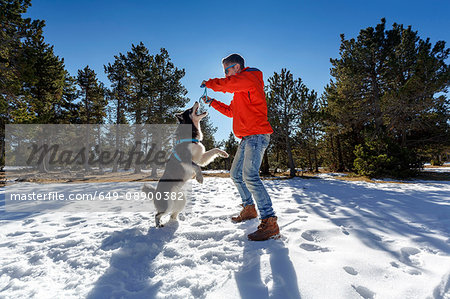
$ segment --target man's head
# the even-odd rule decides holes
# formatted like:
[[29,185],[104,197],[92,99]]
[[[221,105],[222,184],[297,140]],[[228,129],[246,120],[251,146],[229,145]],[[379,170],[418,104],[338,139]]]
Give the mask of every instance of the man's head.
[[226,77],[237,74],[245,68],[245,62],[242,56],[238,54],[232,54],[221,60],[223,65]]

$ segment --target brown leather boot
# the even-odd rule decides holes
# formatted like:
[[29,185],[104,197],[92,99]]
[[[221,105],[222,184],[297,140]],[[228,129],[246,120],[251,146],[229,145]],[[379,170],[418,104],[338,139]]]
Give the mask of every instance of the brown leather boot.
[[257,212],[253,203],[252,205],[248,205],[244,207],[238,216],[232,217],[232,221],[237,223],[240,222],[247,220],[256,218],[257,216]]
[[257,231],[253,233],[248,235],[248,239],[254,241],[262,241],[266,240],[270,238],[275,238],[273,239],[279,238],[279,228],[277,224],[277,217],[273,216],[275,217],[270,217],[266,219],[261,220],[261,224],[258,227]]

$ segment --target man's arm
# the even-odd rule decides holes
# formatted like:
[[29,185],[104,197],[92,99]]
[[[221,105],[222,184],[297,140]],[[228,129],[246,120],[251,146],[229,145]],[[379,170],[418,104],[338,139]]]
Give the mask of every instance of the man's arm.
[[244,73],[240,73],[235,75],[224,78],[219,78],[211,79],[205,82],[205,86],[217,92],[229,92],[227,93],[242,92],[249,91],[255,88],[255,80]]
[[[229,106],[225,104],[212,98],[203,96],[201,98],[204,102],[210,106],[211,106],[221,113],[231,118],[233,117],[232,110],[231,106],[232,107],[231,102]],[[232,102],[234,100],[230,101]]]
[[221,102],[214,99],[213,99],[211,103],[211,106],[221,113],[228,117],[232,118],[233,116],[232,109],[232,105],[227,105]]

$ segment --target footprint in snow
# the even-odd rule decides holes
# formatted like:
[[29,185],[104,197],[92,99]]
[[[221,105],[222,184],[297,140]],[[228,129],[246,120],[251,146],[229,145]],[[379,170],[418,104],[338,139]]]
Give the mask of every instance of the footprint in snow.
[[324,248],[314,244],[304,243],[302,243],[299,247],[307,251],[315,251],[328,252],[331,251],[327,248]]
[[303,237],[302,238],[308,241],[315,242],[320,242],[319,231],[313,230],[310,230],[303,232],[301,236]]
[[[414,267],[420,266],[421,262],[418,258],[414,257],[417,254],[421,252],[419,249],[411,247],[405,247],[400,250],[401,255],[400,260],[400,261],[405,264],[409,266]],[[415,268],[411,269],[406,269],[396,262],[394,260],[390,263],[392,267],[399,269],[403,270],[402,271],[411,275],[422,275],[422,272]]]
[[57,239],[61,239],[66,237],[70,235],[72,233],[67,233],[63,234],[59,234],[54,237]]
[[375,295],[376,294],[367,288],[362,286],[356,286],[352,285],[356,292],[365,299],[373,299]]
[[412,247],[404,247],[403,249],[402,247],[400,251],[401,255],[401,261],[408,265],[412,266],[416,266],[420,265],[420,261],[416,258],[411,259],[412,256],[416,255],[421,252],[419,249]]
[[399,268],[400,268],[400,265],[397,263],[393,261],[393,262],[390,263],[392,267]]
[[422,272],[416,269],[410,269],[406,271],[408,274],[413,275],[421,275],[422,273]]
[[[422,273],[422,272],[416,269],[410,269],[408,270],[403,270],[404,272],[409,274],[412,275],[421,275]],[[400,269],[401,267],[398,263],[394,262],[390,262],[391,266],[395,268]]]
[[368,237],[371,238],[373,240],[380,242],[384,241],[383,240],[383,238],[378,235],[370,233],[369,232]]
[[37,238],[31,239],[32,242],[44,243],[53,239],[52,237],[41,237]]
[[331,215],[335,215],[336,209],[335,207],[330,207],[329,206],[328,211]]
[[33,219],[28,219],[22,222],[24,223],[21,225],[27,225],[32,223],[36,221]]
[[22,231],[18,231],[16,232],[7,234],[6,236],[9,237],[21,236],[22,235],[28,232]]
[[290,208],[289,208],[285,210],[285,213],[293,213],[291,214],[296,213],[300,212],[299,211],[298,209]]
[[192,225],[190,226],[197,227],[205,225],[205,222],[201,221],[196,221],[190,224]]
[[341,226],[340,225],[341,232],[346,235],[349,235],[349,233],[345,227]]
[[345,266],[347,267],[343,267],[343,268],[348,274],[353,275],[357,275],[358,273],[353,267]]
[[84,220],[84,218],[78,217],[65,217],[67,221],[75,222],[80,220]]
[[120,207],[114,207],[110,209],[109,212],[119,212],[123,209]]
[[80,221],[68,223],[65,224],[66,227],[70,227],[78,225],[86,222],[86,220],[82,220]]
[[293,227],[295,226],[288,228],[287,231],[291,232],[295,232],[293,233],[301,231],[301,229],[297,227]]

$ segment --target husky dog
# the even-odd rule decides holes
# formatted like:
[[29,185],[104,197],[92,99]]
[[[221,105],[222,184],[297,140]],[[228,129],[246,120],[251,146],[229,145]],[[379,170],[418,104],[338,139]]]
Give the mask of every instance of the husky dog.
[[156,227],[162,227],[161,221],[161,217],[167,214],[171,214],[171,219],[175,220],[180,212],[185,207],[186,201],[184,195],[180,196],[182,194],[184,184],[195,175],[196,180],[200,183],[203,183],[203,178],[200,166],[206,166],[219,156],[227,158],[228,154],[224,151],[217,148],[206,151],[201,141],[203,137],[200,125],[200,121],[207,116],[207,111],[197,115],[199,104],[197,101],[193,107],[183,112],[175,115],[180,124],[187,124],[192,126],[192,132],[186,132],[179,127],[176,132],[176,144],[172,153],[168,161],[163,175],[159,181],[156,190],[146,185],[143,186],[142,190],[147,196],[151,195],[157,212],[155,219]]

